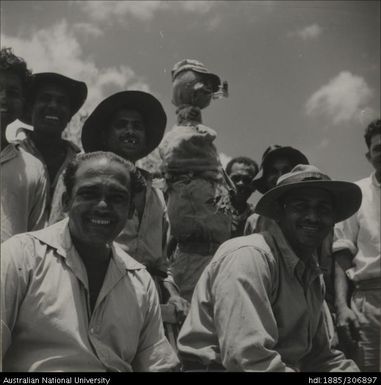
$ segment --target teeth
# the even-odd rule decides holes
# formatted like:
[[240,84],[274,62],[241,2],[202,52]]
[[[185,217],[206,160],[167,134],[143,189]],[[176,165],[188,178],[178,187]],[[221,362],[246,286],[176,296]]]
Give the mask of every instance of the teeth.
[[46,119],[54,120],[58,120],[60,119],[56,116],[46,115],[48,116],[45,116]]
[[89,221],[91,221],[91,223],[99,225],[106,225],[110,224],[110,220],[95,219],[93,218]]
[[318,227],[316,226],[302,226],[303,229],[308,230],[314,231],[318,230]]
[[8,112],[8,109],[6,108],[2,108],[1,107],[0,112],[4,113]]
[[123,141],[124,143],[135,144],[137,143],[136,139],[130,138],[125,138],[127,139],[123,139]]

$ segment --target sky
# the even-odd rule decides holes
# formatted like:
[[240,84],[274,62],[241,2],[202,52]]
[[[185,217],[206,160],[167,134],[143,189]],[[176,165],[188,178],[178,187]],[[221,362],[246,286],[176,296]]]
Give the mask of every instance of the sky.
[[150,92],[161,101],[168,117],[167,131],[175,124],[175,108],[171,102],[171,69],[176,62],[185,58],[197,59],[229,83],[229,98],[214,101],[203,112],[203,123],[217,131],[216,145],[224,161],[234,156],[248,156],[260,163],[264,151],[271,144],[290,145],[304,152],[311,162],[333,178],[354,181],[370,175],[371,167],[365,158],[366,146],[363,137],[364,129],[370,121],[380,116],[380,2],[376,1],[64,1],[7,1],[1,0],[1,47],[12,47],[15,54],[24,58],[33,72],[57,72],[86,82],[89,90],[88,99],[79,114],[90,113],[101,100],[117,91],[137,89]]

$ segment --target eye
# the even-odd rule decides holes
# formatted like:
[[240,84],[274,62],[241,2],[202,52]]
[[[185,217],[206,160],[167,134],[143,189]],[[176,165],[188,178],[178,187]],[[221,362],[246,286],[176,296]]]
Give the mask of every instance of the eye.
[[95,199],[96,197],[96,193],[94,191],[90,190],[79,190],[76,195],[83,199]]
[[327,204],[328,205],[322,205],[318,206],[317,210],[319,214],[324,215],[331,215],[333,212],[333,208],[332,206]]
[[109,199],[114,203],[127,203],[129,199],[129,195],[128,194],[120,193],[116,193],[111,195],[110,195]]

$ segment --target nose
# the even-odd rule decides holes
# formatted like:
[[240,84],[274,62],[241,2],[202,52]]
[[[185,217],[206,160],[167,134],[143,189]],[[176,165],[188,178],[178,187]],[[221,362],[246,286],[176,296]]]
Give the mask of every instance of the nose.
[[315,222],[319,221],[320,217],[317,209],[313,207],[308,207],[306,210],[306,212],[305,217],[309,219],[311,222]]
[[52,99],[51,97],[48,103],[48,106],[51,108],[55,108],[60,104],[58,103],[56,98],[52,97]]
[[106,197],[102,197],[98,202],[97,207],[97,209],[102,209],[100,210],[106,209],[108,208],[108,204],[106,199],[104,198]]

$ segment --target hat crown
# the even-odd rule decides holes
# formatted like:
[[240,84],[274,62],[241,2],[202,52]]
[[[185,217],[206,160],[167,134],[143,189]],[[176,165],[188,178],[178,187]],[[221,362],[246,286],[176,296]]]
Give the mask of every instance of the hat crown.
[[289,184],[294,183],[311,180],[320,181],[329,181],[331,180],[327,175],[323,173],[316,167],[312,165],[298,164],[289,172],[279,177],[276,185],[277,187]]
[[207,69],[203,63],[197,60],[193,59],[183,59],[175,64],[171,72],[173,81],[179,73],[186,70],[193,70],[197,72],[209,73],[208,69]]

